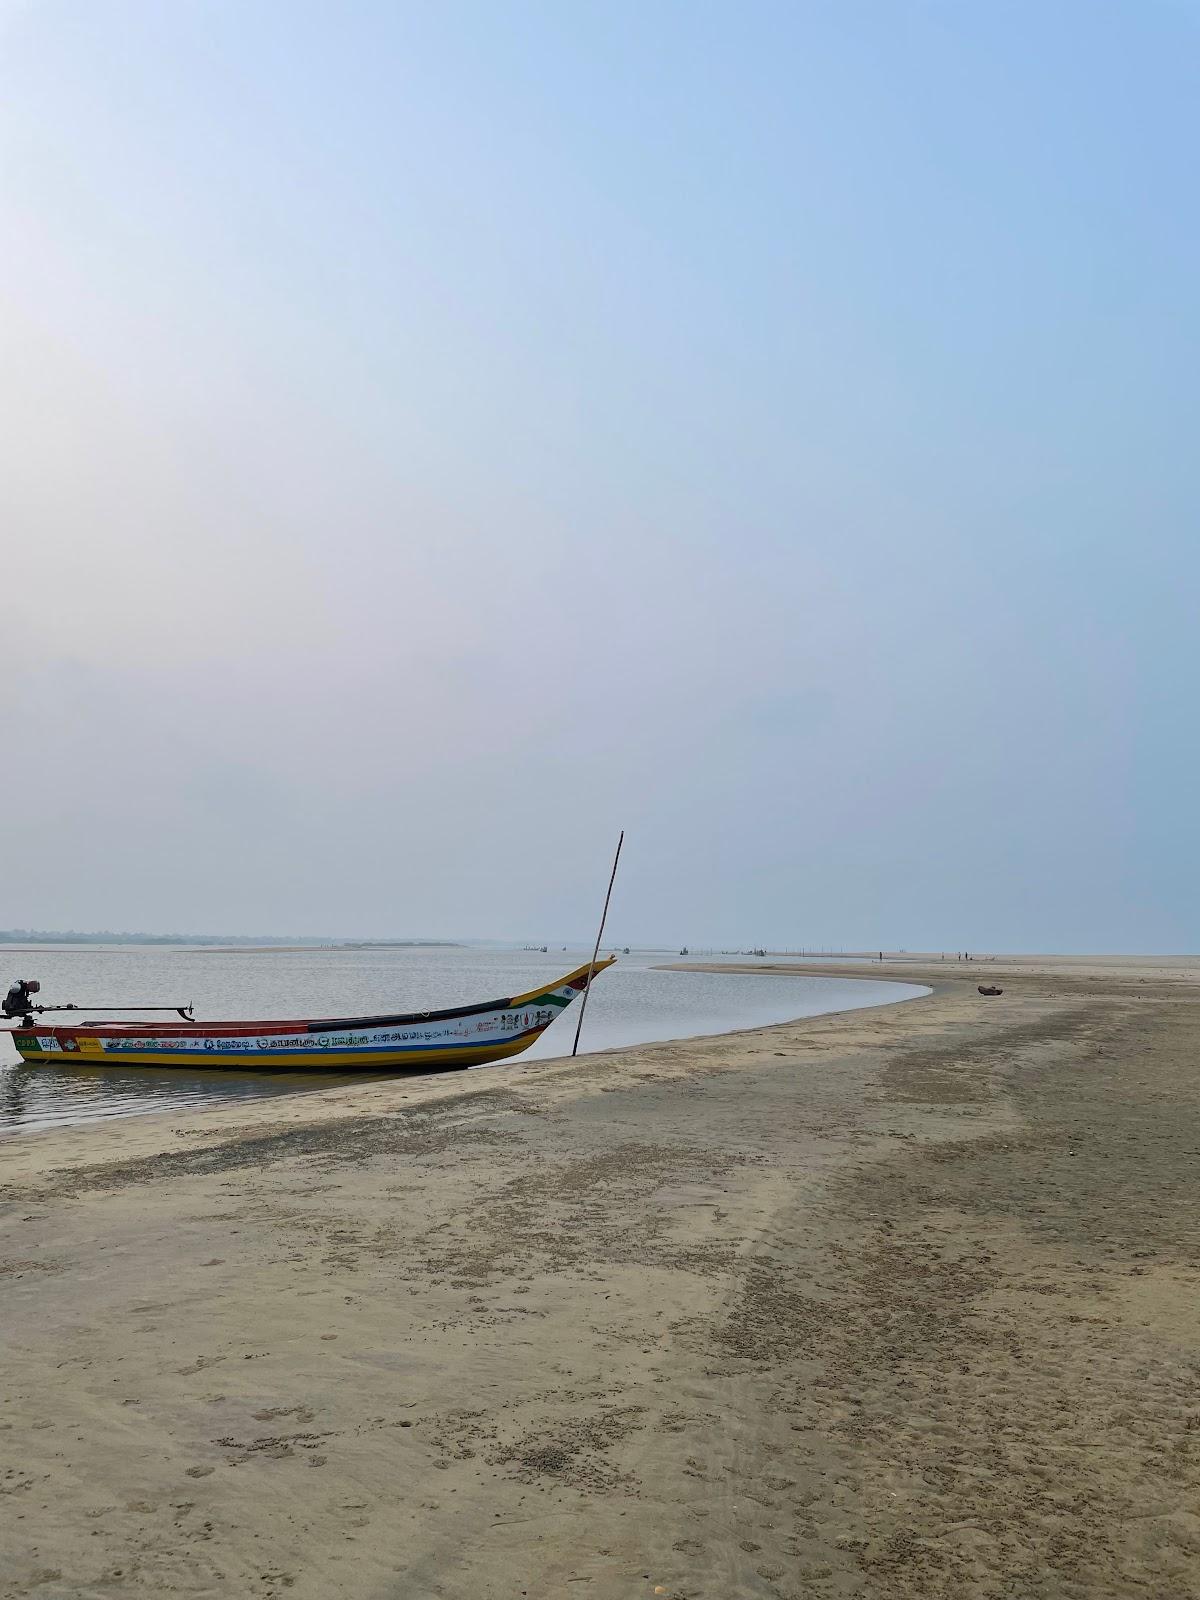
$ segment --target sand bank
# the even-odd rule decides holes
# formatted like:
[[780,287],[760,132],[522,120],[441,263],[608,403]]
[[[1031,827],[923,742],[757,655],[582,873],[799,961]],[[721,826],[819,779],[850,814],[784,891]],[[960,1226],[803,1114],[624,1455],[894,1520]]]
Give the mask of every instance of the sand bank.
[[[990,965],[873,966],[869,974],[933,984],[929,998],[729,1036],[299,1098],[14,1138],[0,1144],[0,1400],[0,1594],[54,1600],[120,1594],[262,1597],[721,1596],[1192,1596],[1200,1586],[1200,1086],[1200,973],[1194,964],[1063,963],[1027,958]],[[996,977],[1006,994],[984,1001],[974,987]]]

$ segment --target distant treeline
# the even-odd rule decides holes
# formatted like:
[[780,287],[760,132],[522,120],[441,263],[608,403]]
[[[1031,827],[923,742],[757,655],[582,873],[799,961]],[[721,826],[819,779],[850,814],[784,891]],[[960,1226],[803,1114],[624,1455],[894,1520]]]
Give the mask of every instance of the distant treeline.
[[107,931],[92,932],[15,929],[0,931],[0,944],[36,945],[40,944],[166,945],[203,946],[276,946],[326,948],[333,946],[344,948],[454,947],[454,941],[421,939],[354,941],[303,936],[186,934],[158,934]]

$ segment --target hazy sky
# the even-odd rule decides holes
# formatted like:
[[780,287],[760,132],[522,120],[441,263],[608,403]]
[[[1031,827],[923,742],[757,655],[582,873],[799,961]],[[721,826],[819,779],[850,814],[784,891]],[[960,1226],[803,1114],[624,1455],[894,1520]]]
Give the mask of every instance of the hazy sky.
[[1198,539],[1200,9],[1189,0],[756,3],[306,3],[302,0],[0,0],[0,526],[3,550],[0,926],[565,939],[593,927],[618,828],[629,830],[609,931],[624,941],[1112,950],[1200,949]]

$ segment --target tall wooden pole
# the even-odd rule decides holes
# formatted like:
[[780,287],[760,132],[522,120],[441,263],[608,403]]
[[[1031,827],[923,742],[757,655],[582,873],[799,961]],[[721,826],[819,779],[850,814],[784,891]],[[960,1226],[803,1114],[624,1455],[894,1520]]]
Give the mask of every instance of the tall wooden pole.
[[624,837],[624,831],[621,830],[615,855],[596,941],[588,972],[588,981],[582,999],[571,1056],[577,1055],[581,1031],[599,950]]

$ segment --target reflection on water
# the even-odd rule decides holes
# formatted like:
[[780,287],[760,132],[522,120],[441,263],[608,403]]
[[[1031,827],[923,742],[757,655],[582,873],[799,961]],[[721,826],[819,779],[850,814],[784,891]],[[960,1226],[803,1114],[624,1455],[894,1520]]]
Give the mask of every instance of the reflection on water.
[[31,1067],[5,1062],[0,1068],[0,1134],[17,1130],[69,1125],[109,1117],[184,1108],[191,1104],[208,1105],[329,1087],[352,1080],[328,1075],[266,1075],[261,1078],[220,1072],[187,1072],[95,1067]]
[[[344,1016],[448,1007],[505,997],[562,975],[591,954],[570,950],[551,953],[443,948],[328,950],[209,951],[174,947],[0,947],[0,988],[16,976],[40,978],[45,1001],[75,1001],[85,1006],[125,1002],[195,1003],[197,1019]],[[655,971],[671,953],[632,953],[599,978],[588,1002],[581,1052],[742,1029],[819,1013],[885,1003],[928,992],[915,986],[859,980]],[[356,1080],[324,1074],[286,1075],[71,1066],[24,1066],[7,1038],[0,1035],[0,1133],[68,1125],[104,1118],[319,1090]],[[527,1056],[555,1057],[570,1053],[579,1002],[555,1022]]]

